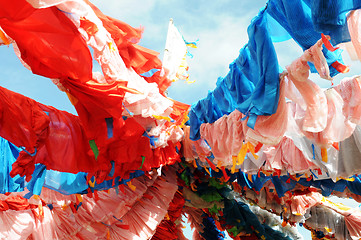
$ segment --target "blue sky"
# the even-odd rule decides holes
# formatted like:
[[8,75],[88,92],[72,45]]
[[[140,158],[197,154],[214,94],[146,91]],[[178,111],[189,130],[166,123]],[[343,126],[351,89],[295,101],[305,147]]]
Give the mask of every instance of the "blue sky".
[[[144,26],[144,33],[140,45],[160,52],[161,59],[165,44],[169,18],[173,18],[176,26],[187,41],[194,41],[199,39],[198,48],[190,50],[194,57],[188,60],[191,80],[197,81],[189,85],[181,81],[174,83],[169,90],[169,97],[190,104],[206,96],[207,92],[215,87],[217,78],[226,75],[228,71],[228,65],[238,56],[239,50],[248,42],[247,27],[251,20],[265,4],[266,0],[246,1],[233,0],[213,1],[201,0],[197,1],[161,0],[154,1],[144,0],[97,0],[91,1],[106,14],[126,22],[135,27]],[[2,60],[0,66],[0,85],[9,89],[23,94],[40,102],[75,114],[75,110],[68,100],[65,94],[59,91],[55,85],[48,79],[33,74],[23,67],[13,52],[12,47],[1,46],[0,53]],[[301,49],[291,41],[275,44],[280,64],[283,67],[302,54]],[[347,76],[356,75],[361,64],[357,62],[351,62],[346,54],[344,54],[345,63],[351,66],[351,72]],[[312,79],[325,89],[332,85],[325,80],[318,79],[317,75],[312,75]],[[336,85],[344,76],[338,76],[335,81]],[[309,235],[307,231],[304,233]]]

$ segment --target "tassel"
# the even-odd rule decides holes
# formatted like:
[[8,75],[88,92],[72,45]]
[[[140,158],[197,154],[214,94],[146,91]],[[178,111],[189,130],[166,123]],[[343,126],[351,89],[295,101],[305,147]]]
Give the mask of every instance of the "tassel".
[[327,149],[325,148],[321,148],[321,151],[322,161],[326,163],[328,162],[328,158]]
[[239,152],[237,157],[238,163],[240,166],[243,163],[247,153],[247,144],[243,144],[241,149],[240,152]]
[[145,160],[145,156],[142,156],[142,161],[141,165],[139,169],[141,169],[143,166]]
[[321,32],[321,37],[324,44],[326,48],[327,49],[332,52],[336,51],[335,50],[339,49],[339,47],[333,47],[329,40],[331,39],[330,36],[326,36],[322,33]]
[[259,141],[255,148],[255,153],[258,153],[261,148],[262,148],[263,144],[260,142]]
[[116,51],[115,47],[114,47],[112,42],[108,42],[108,46],[111,51]]
[[207,173],[207,174],[211,176],[211,174],[205,165],[204,168]]
[[40,220],[41,222],[44,218],[44,213],[42,204],[41,201],[38,205],[39,210]]
[[312,144],[313,158],[315,161],[315,149],[314,144]]
[[346,73],[350,71],[349,67],[337,61],[336,61],[330,65],[335,68],[338,72],[342,73]]
[[135,191],[136,190],[136,186],[132,185],[131,181],[130,181],[128,182],[127,183],[128,187],[133,191]]
[[208,163],[212,170],[217,171],[217,169],[215,165],[207,158],[206,159],[207,163]]
[[123,183],[122,185],[121,183],[118,187],[119,190],[124,194],[125,194],[125,191]]
[[8,39],[4,33],[4,31],[3,33],[0,29],[0,38],[4,43],[5,45],[9,45],[10,43],[9,39]]
[[94,197],[95,201],[98,201],[99,199],[98,193],[95,189],[94,193]]
[[233,165],[231,169],[231,173],[234,174],[235,173],[235,169],[237,161],[237,157],[236,156],[232,156]]
[[193,161],[193,165],[196,170],[198,167],[195,159]]
[[335,142],[331,145],[337,150],[339,150],[339,143],[337,142]]
[[110,238],[110,232],[108,228],[107,230],[107,239],[109,240]]
[[251,174],[247,174],[247,177],[250,183],[251,182],[252,183],[253,182],[252,175]]
[[225,182],[227,182],[230,178],[226,172],[225,168],[223,165],[221,168],[224,178]]

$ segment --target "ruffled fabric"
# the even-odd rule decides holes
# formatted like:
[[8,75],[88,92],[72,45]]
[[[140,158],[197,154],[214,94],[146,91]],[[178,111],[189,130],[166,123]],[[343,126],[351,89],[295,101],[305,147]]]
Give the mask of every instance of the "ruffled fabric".
[[333,88],[339,93],[343,100],[342,114],[347,118],[346,119],[355,124],[360,125],[361,123],[361,110],[360,106],[361,92],[361,85],[360,78],[359,76],[355,76],[350,78],[345,78],[341,80],[340,84],[339,84]]
[[[312,17],[313,11],[312,11],[308,1],[300,1],[296,0],[292,1],[280,0],[273,0],[268,3],[266,11],[270,16],[274,18],[281,27],[288,32],[298,45],[304,50],[308,49],[318,41],[320,37],[320,33],[315,30],[313,21]],[[323,52],[327,61],[327,63],[330,69],[330,77],[337,75],[340,71],[332,65],[336,62],[342,63],[341,50],[331,51],[327,49],[323,49]],[[333,40],[337,43],[343,42],[342,35],[340,36],[338,32],[332,31],[325,33],[331,35]],[[316,73],[316,68],[311,63],[311,71]],[[302,23],[302,28],[300,31],[299,26]],[[318,14],[317,11],[313,13]]]
[[[309,67],[307,63],[308,61],[317,62],[321,65],[323,65],[319,71],[321,75],[323,69],[328,69],[328,65],[324,66],[322,63],[313,58],[318,55],[312,54],[313,49],[318,49],[322,48],[322,43],[320,40],[319,43],[315,45],[309,50],[306,51],[300,58],[295,61],[289,66],[287,66],[288,75],[287,76],[291,81],[288,82],[288,87],[286,97],[299,104],[305,110],[305,114],[302,120],[302,124],[301,128],[305,131],[316,132],[322,131],[326,127],[327,119],[327,101],[325,96],[323,92],[320,87],[313,82],[308,79],[309,73]],[[321,60],[324,55],[321,54]],[[327,76],[327,72],[323,74]],[[299,95],[303,96],[301,99]],[[292,86],[293,84],[295,88]]]
[[226,166],[232,164],[232,156],[237,156],[242,146],[245,139],[241,120],[244,115],[236,110],[229,115],[222,117],[212,124],[206,123],[201,125],[200,131],[201,135],[201,139],[206,140],[212,150],[216,163],[221,166]]
[[351,135],[355,128],[355,124],[351,123],[344,115],[342,109],[344,104],[342,99],[338,92],[333,89],[325,90],[325,95],[327,99],[328,111],[327,120],[327,124],[324,130],[314,133],[304,132],[305,136],[310,139],[314,142],[321,147],[326,147],[331,145],[335,142],[339,142],[347,138]]
[[285,170],[290,174],[303,173],[308,172],[310,169],[315,170],[320,167],[317,165],[302,152],[294,143],[290,138],[284,137],[278,145],[274,146],[265,146],[263,149],[263,154],[260,160],[265,159],[265,165],[261,168],[267,171],[271,172],[277,169],[277,170],[281,171]]
[[[96,7],[88,1],[86,1],[87,4],[92,7],[92,8],[98,17],[102,22],[107,31],[110,33],[118,49],[120,55],[126,64],[127,68],[133,68],[137,74],[141,74],[147,72],[152,69],[161,69],[162,64],[159,58],[157,57],[158,53],[135,44],[140,40],[142,30],[133,28],[127,24],[118,20],[105,15]],[[171,81],[164,77],[160,76],[160,71],[156,73],[151,77],[145,79],[149,82],[156,82],[162,94],[170,85]]]
[[347,22],[348,28],[350,34],[352,46],[352,49],[346,48],[348,52],[350,52],[355,55],[355,61],[358,57],[358,60],[361,60],[361,50],[359,46],[360,46],[360,32],[358,27],[360,22],[360,11],[358,10],[354,11],[351,11],[347,18]]
[[312,216],[306,220],[304,224],[308,227],[314,229],[318,231],[324,231],[325,227],[327,227],[332,235],[333,234],[336,239],[351,239],[350,235],[346,226],[344,217],[340,214],[331,210],[331,209],[326,208],[319,206],[317,206],[311,209],[309,214]]
[[[202,123],[212,123],[225,114],[232,112],[235,108],[247,116],[252,116],[248,120],[249,126],[253,128],[257,117],[261,115],[270,115],[276,113],[279,96],[279,90],[278,63],[274,47],[271,40],[267,27],[265,13],[262,9],[259,14],[253,19],[251,24],[248,29],[249,41],[247,45],[241,49],[239,57],[230,65],[230,71],[227,76],[218,80],[216,89],[208,94],[207,98],[200,100],[192,106],[189,117],[191,129],[190,136],[191,140],[198,140],[200,137],[200,127]],[[221,98],[215,97],[218,91],[225,93]],[[262,60],[268,58],[267,64]]]
[[288,108],[286,107],[285,92],[285,82],[282,76],[280,80],[280,90],[277,111],[270,116],[258,116],[255,124],[254,129],[250,128],[243,122],[244,128],[248,129],[245,132],[246,140],[250,142],[259,142],[263,144],[274,145],[278,144],[281,140],[287,128],[287,124],[284,123],[287,122],[287,114]]
[[[108,235],[108,239],[130,239],[126,236],[132,236],[138,239],[147,239],[151,237],[155,231],[156,227],[166,214],[169,205],[177,189],[174,168],[164,172],[165,175],[161,178],[152,177],[135,180],[129,186],[124,188],[124,192],[120,194],[113,190],[107,192],[99,192],[93,199],[84,195],[79,200],[78,197],[71,196],[64,198],[64,196],[49,190],[43,192],[41,197],[43,197],[48,201],[46,206],[44,202],[30,199],[29,201],[20,196],[8,197],[3,201],[1,201],[2,211],[0,212],[3,231],[0,233],[11,239],[25,239],[30,236],[35,239],[64,239],[70,237],[74,239],[86,239],[90,237],[98,239],[102,239]],[[29,204],[30,200],[39,204]]]
[[[319,230],[332,237],[336,235],[337,239],[348,239],[349,236],[352,239],[357,239],[360,234],[357,226],[360,221],[359,217],[360,213],[358,210],[352,209],[341,204],[337,204],[333,203],[321,196],[322,195],[313,189],[309,189],[304,191],[295,191],[294,194],[289,194],[281,199],[267,198],[266,203],[264,206],[266,209],[271,210],[275,213],[280,214],[288,221],[293,222],[305,221],[305,224],[313,229]],[[247,197],[257,202],[261,201],[263,195],[255,195],[247,193]],[[282,208],[273,208],[274,204],[272,202],[282,205]]]
[[171,239],[169,240],[179,239],[179,235],[181,231],[179,231],[179,227],[183,226],[178,222],[180,222],[181,214],[182,213],[185,201],[180,191],[177,191],[172,201],[169,206],[168,212],[166,216],[158,226],[155,233],[152,237],[151,239],[154,240]]
[[190,127],[185,125],[183,129],[184,133],[184,138],[182,142],[182,153],[185,160],[191,162],[195,160],[193,159],[199,159],[203,161],[205,161],[205,157],[207,157],[211,155],[210,147],[209,147],[208,143],[203,140],[205,139],[200,139],[196,141],[192,141],[190,138]]

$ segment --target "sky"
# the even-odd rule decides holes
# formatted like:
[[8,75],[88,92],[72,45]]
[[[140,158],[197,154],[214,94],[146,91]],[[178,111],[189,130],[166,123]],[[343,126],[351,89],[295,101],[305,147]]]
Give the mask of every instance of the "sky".
[[[187,84],[181,81],[172,84],[168,92],[170,97],[179,101],[191,104],[206,96],[208,91],[214,89],[218,77],[224,77],[229,70],[228,66],[238,55],[240,49],[248,42],[247,28],[251,20],[265,4],[267,0],[234,0],[212,1],[200,0],[196,1],[184,0],[99,0],[91,1],[106,14],[123,21],[134,27],[144,27],[144,32],[140,45],[159,52],[162,59],[166,38],[169,19],[173,18],[175,25],[187,41],[198,41],[198,49],[189,49],[194,58],[188,58],[190,78],[196,82],[192,84]],[[55,85],[48,79],[33,74],[22,66],[13,51],[12,47],[1,46],[0,51],[1,60],[0,67],[0,85],[34,99],[44,104],[76,114],[75,110],[64,93],[59,91]],[[275,44],[280,66],[284,67],[302,54],[302,50],[290,39],[289,41]],[[357,75],[361,66],[359,62],[352,62],[345,52],[344,56],[345,64],[350,66],[351,70],[348,74],[337,77],[333,83],[337,84],[342,77]],[[324,88],[331,88],[331,83],[325,80],[320,79],[313,73],[310,78]],[[305,231],[305,240],[309,239],[309,232]]]

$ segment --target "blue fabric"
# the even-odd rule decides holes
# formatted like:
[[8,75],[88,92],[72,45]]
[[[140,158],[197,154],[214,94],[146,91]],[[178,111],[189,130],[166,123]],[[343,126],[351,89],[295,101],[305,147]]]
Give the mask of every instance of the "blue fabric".
[[[226,168],[227,173],[230,178],[229,182],[237,181],[237,184],[242,187],[246,187],[255,191],[260,191],[267,182],[271,180],[275,187],[278,196],[281,197],[288,191],[292,191],[295,187],[297,183],[306,187],[314,187],[320,189],[323,196],[330,196],[333,191],[343,192],[347,186],[353,194],[361,195],[361,178],[355,175],[352,177],[356,180],[352,181],[340,180],[335,182],[330,179],[316,180],[315,179],[308,181],[304,178],[300,178],[299,181],[295,181],[288,176],[287,175],[278,177],[279,176],[267,176],[261,172],[257,175],[251,175],[251,182],[247,174],[241,171],[232,174]],[[217,178],[221,178],[224,174],[220,171],[216,172],[212,170],[211,172],[213,177]],[[206,174],[203,168],[202,171]]]
[[107,133],[108,139],[113,137],[113,118],[105,118],[106,123],[107,127]]
[[42,187],[44,186],[46,173],[47,172],[46,167],[45,165],[41,164],[37,164],[36,163],[34,172],[33,172],[31,181],[26,184],[26,188],[33,194],[36,195],[40,195],[41,193]]
[[[272,179],[272,183],[274,184],[276,192],[279,197],[283,197],[285,193],[294,189],[297,183],[297,182],[291,179],[289,179],[289,176],[282,176],[280,177],[274,176],[270,179]],[[287,180],[291,182],[287,184]]]
[[355,179],[356,180],[352,182],[350,181],[344,181],[347,183],[345,183],[346,185],[352,193],[359,195],[361,195],[361,180],[359,176],[353,176]]
[[274,42],[282,42],[288,40],[292,38],[288,32],[271,16],[268,13],[266,14],[268,31],[271,37],[273,43]]
[[241,49],[239,56],[230,66],[230,70],[226,77],[218,79],[216,89],[208,93],[207,97],[192,105],[189,116],[190,118],[190,139],[194,140],[198,140],[200,136],[199,128],[202,123],[212,123],[225,114],[228,114],[236,109],[248,116],[253,116],[253,121],[248,122],[248,126],[254,127],[256,116],[263,115],[270,115],[276,112],[278,103],[279,93],[279,68],[276,53],[270,36],[268,32],[267,18],[263,8],[258,15],[253,19],[248,29],[249,40],[248,44]]
[[65,195],[68,195],[77,193],[81,193],[87,190],[88,188],[88,184],[86,179],[87,177],[87,173],[80,172],[76,174],[60,172],[52,170],[47,170],[44,185],[44,187],[54,190],[61,193]]
[[219,230],[218,229],[213,218],[208,216],[208,215],[205,214],[201,217],[203,217],[203,222],[202,220],[203,228],[203,232],[200,232],[200,234],[204,239],[209,240],[223,240],[225,235],[224,233]]
[[[315,30],[312,20],[312,14],[309,0],[270,0],[267,5],[267,13],[275,19],[292,37],[302,48],[304,50],[308,49],[313,45],[321,38],[321,34]],[[341,63],[343,63],[341,56],[341,50],[337,50],[333,53],[325,48],[324,47],[323,52],[328,63],[330,70],[330,75],[334,76],[339,73],[336,69],[330,65],[337,60]],[[339,42],[349,41],[349,39],[343,39],[343,33],[337,32],[327,32],[327,34],[330,34],[332,38],[335,43],[341,43]],[[311,71],[316,73],[316,70],[312,64],[311,67]]]
[[350,41],[350,36],[348,31],[346,14],[348,11],[357,9],[361,8],[361,0],[307,0],[306,2],[309,4],[312,12],[312,19],[315,30],[331,36],[335,43]]
[[20,192],[24,190],[24,185],[25,181],[23,177],[21,177],[18,175],[13,178],[10,177],[10,172],[12,168],[12,165],[16,160],[19,154],[19,149],[15,146],[6,140],[0,137],[0,153],[1,151],[0,158],[1,163],[0,172],[0,193],[3,194],[9,192]]
[[284,234],[269,227],[265,224],[260,223],[257,216],[251,211],[248,205],[242,202],[238,202],[234,200],[225,199],[222,219],[223,218],[227,225],[234,226],[240,228],[248,233],[255,233],[259,239],[273,240],[274,239],[291,239]]

